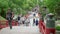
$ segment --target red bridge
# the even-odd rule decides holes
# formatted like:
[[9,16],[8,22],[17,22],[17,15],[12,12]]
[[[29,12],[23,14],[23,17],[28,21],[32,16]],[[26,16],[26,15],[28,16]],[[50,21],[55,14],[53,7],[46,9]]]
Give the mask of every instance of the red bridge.
[[[0,20],[0,29],[10,26],[9,25],[7,20]],[[12,26],[18,26],[18,22],[17,22],[13,20],[12,22]]]
[[41,33],[44,34],[55,34],[55,28],[47,28],[45,24],[41,19],[39,22],[39,28]]

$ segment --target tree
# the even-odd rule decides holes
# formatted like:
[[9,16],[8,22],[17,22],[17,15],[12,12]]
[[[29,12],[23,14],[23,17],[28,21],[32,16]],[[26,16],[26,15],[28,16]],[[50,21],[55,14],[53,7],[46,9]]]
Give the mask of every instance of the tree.
[[59,9],[60,5],[60,0],[44,0],[44,4],[48,7],[46,8],[49,8],[49,12],[54,13],[58,15],[59,15],[60,11],[60,7]]
[[[29,11],[32,10],[33,7],[35,7],[37,5],[37,3],[40,5],[41,5],[40,0],[38,0],[38,3],[37,0],[0,0],[0,14],[1,16],[5,17],[6,13],[7,12],[8,8],[11,8],[12,11],[15,12],[15,14],[19,14],[21,13],[25,15],[27,13],[27,11]],[[14,11],[15,10],[14,8],[16,8],[16,11]],[[3,12],[3,11],[5,11]],[[19,9],[18,8],[19,8]],[[4,13],[4,14],[3,13]],[[3,14],[3,15],[2,14]]]

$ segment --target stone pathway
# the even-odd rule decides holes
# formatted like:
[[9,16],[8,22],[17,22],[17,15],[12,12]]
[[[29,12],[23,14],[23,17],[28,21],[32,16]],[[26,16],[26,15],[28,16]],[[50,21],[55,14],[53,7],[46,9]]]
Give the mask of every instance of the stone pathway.
[[13,26],[13,30],[12,28],[11,31],[9,27],[5,28],[3,28],[0,32],[0,34],[41,34],[39,31],[38,26]]

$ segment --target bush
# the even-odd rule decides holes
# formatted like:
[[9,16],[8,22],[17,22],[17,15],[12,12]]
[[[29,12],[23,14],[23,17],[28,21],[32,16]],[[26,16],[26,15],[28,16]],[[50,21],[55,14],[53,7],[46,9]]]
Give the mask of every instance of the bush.
[[0,16],[0,20],[6,20],[6,19]]
[[56,26],[56,30],[60,31],[60,26]]

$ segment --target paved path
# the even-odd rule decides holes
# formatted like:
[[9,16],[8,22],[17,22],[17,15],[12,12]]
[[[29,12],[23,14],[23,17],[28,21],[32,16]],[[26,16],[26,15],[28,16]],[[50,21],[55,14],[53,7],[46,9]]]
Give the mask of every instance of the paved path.
[[0,31],[0,34],[41,34],[39,31],[38,26],[28,26],[30,27],[26,26],[13,26],[13,29],[11,30],[8,28],[10,27],[4,28]]

